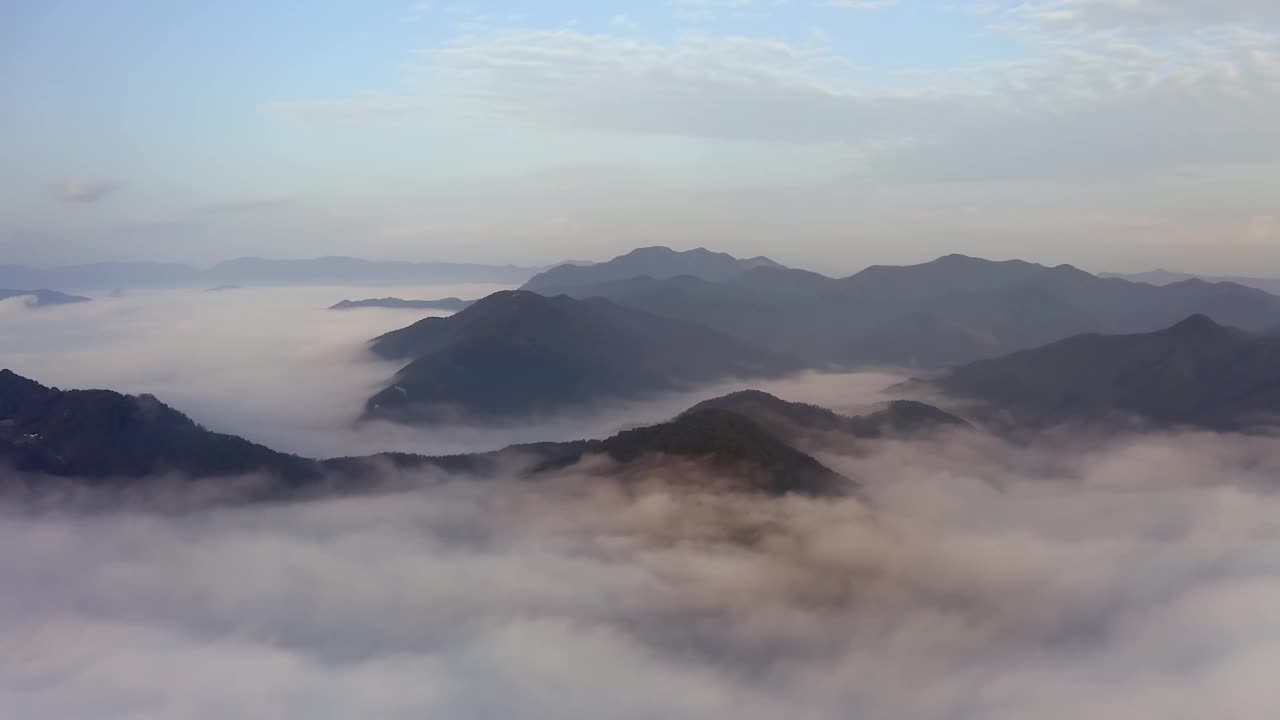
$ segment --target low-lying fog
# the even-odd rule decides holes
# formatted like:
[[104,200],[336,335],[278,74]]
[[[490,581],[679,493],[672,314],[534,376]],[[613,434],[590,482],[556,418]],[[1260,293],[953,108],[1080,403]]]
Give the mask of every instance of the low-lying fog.
[[[1280,498],[1280,442],[1274,439],[1187,433],[1089,442],[1062,436],[1023,448],[960,432],[928,441],[873,443],[858,457],[822,456],[824,462],[864,484],[864,500],[766,499],[698,491],[664,481],[699,469],[674,463],[627,487],[573,470],[540,482],[407,477],[396,492],[249,507],[191,505],[178,482],[149,502],[96,511],[0,506],[0,717],[23,718],[222,720],[226,718],[522,720],[628,719],[864,720],[1272,720],[1280,709]],[[0,303],[0,363],[46,383],[153,392],[202,422],[289,450],[325,456],[391,448],[438,452],[566,436],[669,415],[690,403],[686,396],[520,430],[432,432],[349,426],[364,397],[395,369],[362,356],[362,341],[422,315],[388,310],[324,311],[351,289],[149,294],[39,311]],[[786,398],[844,408],[875,399],[892,375],[806,376],[766,386]],[[430,295],[481,293],[436,288]]]
[[901,379],[890,374],[808,375],[776,382],[735,382],[644,402],[610,406],[506,428],[440,427],[424,430],[381,423],[355,423],[367,398],[383,387],[401,364],[377,360],[366,349],[367,340],[425,317],[449,315],[445,312],[367,308],[334,312],[326,308],[343,299],[390,296],[412,299],[447,297],[478,298],[507,287],[490,285],[401,288],[250,288],[212,292],[197,290],[132,293],[122,298],[100,297],[89,303],[33,309],[17,298],[0,302],[0,365],[47,385],[69,388],[99,387],[123,392],[150,393],[211,429],[236,434],[277,449],[318,458],[390,451],[441,454],[490,450],[517,443],[605,436],[629,425],[666,420],[698,401],[748,386],[768,390],[792,400],[812,402],[839,409],[854,409],[879,399],[877,392]]
[[[834,460],[866,483],[869,505],[851,500],[765,499],[671,491],[658,482],[639,491],[569,474],[542,483],[458,481],[390,494],[182,513],[115,510],[92,515],[0,511],[0,709],[13,718],[256,718],[643,719],[1108,720],[1221,718],[1271,720],[1280,706],[1275,670],[1280,662],[1280,500],[1260,487],[1280,477],[1280,455],[1273,441],[1194,435],[1133,440],[1083,454],[1020,448],[959,436],[913,445],[886,443],[867,457]],[[695,471],[675,466],[658,475]]]

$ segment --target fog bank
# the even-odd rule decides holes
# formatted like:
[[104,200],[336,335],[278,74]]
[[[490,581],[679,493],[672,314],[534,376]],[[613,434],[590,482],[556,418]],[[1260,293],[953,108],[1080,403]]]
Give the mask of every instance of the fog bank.
[[879,443],[861,457],[823,458],[864,482],[868,500],[777,500],[674,489],[660,481],[697,470],[687,464],[654,471],[653,481],[638,488],[568,473],[541,483],[508,481],[430,483],[392,494],[167,515],[123,509],[93,515],[8,509],[0,517],[0,545],[19,551],[0,554],[0,705],[13,717],[221,719],[227,717],[332,718],[664,718],[940,720],[1273,718],[1280,701],[1273,673],[1279,659],[1280,503],[1269,488],[1280,475],[1280,449],[1274,440],[1197,434],[1121,441],[1091,452],[1008,446],[987,438],[957,435],[926,443]]

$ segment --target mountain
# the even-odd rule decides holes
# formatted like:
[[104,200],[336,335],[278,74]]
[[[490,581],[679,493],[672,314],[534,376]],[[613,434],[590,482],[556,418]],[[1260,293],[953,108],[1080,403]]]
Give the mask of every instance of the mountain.
[[708,461],[712,467],[732,477],[737,484],[735,488],[780,495],[794,493],[812,495],[829,495],[853,489],[848,480],[770,433],[756,422],[738,413],[714,408],[690,410],[667,423],[624,431],[589,448],[622,463],[634,462],[647,456],[671,456],[697,458]]
[[[668,459],[678,458],[705,464],[729,490],[779,494],[831,494],[852,491],[852,482],[775,436],[747,416],[716,408],[695,408],[669,422],[622,432],[606,439],[516,446],[492,453],[442,457],[395,454],[318,461],[281,453],[234,436],[211,432],[150,395],[130,396],[104,390],[61,390],[49,387],[0,369],[0,459],[20,473],[35,476],[60,476],[125,488],[132,481],[170,472],[194,479],[257,474],[280,481],[279,490],[337,487],[364,488],[389,465],[405,469],[436,468],[451,472],[491,476],[503,470],[532,478],[569,467],[591,456],[609,457],[613,465],[583,472],[601,472],[644,481]],[[683,472],[657,476],[669,481],[704,482]]]
[[16,297],[31,297],[30,307],[42,307],[89,302],[90,298],[76,295],[72,295],[56,291],[43,289],[35,290],[12,290],[0,289],[0,301]]
[[1171,327],[1157,332],[1131,335],[1084,334],[1035,349],[950,370],[930,383],[933,387],[959,399],[974,402],[989,421],[1010,428],[1038,429],[1064,424],[1102,423],[1133,418],[1148,426],[1190,426],[1221,430],[1233,430],[1280,423],[1280,338],[1249,333],[1220,325],[1204,315],[1194,315]]
[[150,395],[130,396],[104,390],[64,390],[49,388],[5,370],[0,370],[0,456],[19,471],[90,478],[136,477],[172,471],[196,478],[264,472],[292,482],[319,478],[319,468],[314,462],[277,452],[234,436],[212,433]]
[[448,318],[429,318],[372,340],[371,350],[384,358],[413,360],[399,372],[388,387],[367,401],[366,416],[405,422],[433,422],[453,419],[496,420],[561,411],[615,398],[634,398],[729,378],[775,376],[798,367],[795,361],[702,327],[624,307],[603,299],[575,300],[566,296],[548,297],[525,291],[496,292]]
[[432,300],[408,300],[392,297],[355,300],[344,300],[330,307],[331,310],[346,310],[364,308],[415,309],[442,310],[456,312],[466,308],[475,302],[454,297]]
[[326,466],[348,473],[363,474],[385,463],[402,470],[440,469],[448,472],[484,477],[513,473],[534,479],[551,472],[564,470],[593,457],[607,458],[613,463],[602,467],[590,462],[580,471],[642,481],[651,476],[666,482],[710,482],[711,478],[660,472],[665,461],[679,459],[702,464],[704,470],[714,474],[718,489],[772,494],[836,495],[856,491],[856,483],[828,468],[749,417],[735,412],[708,407],[692,409],[667,422],[623,431],[605,439],[519,445],[488,453],[435,457],[395,454],[326,461]]
[[1216,283],[1221,282],[1228,282],[1265,291],[1272,294],[1280,295],[1280,278],[1267,278],[1236,276],[1221,276],[1205,274],[1196,274],[1173,272],[1162,269],[1151,271],[1127,274],[1115,273],[1100,273],[1101,277],[1117,278],[1155,285],[1165,285],[1195,279]]
[[718,281],[686,276],[661,279],[636,277],[569,289],[569,294],[578,298],[601,297],[648,312],[694,322],[776,352],[787,352],[816,367],[882,365],[945,367],[998,356],[1083,333],[1132,333],[1159,330],[1191,314],[1203,313],[1222,323],[1258,332],[1280,323],[1280,297],[1241,285],[1188,280],[1160,287],[1113,278],[1100,278],[1070,266],[1049,267],[1021,261],[991,261],[952,254],[925,264],[903,267],[875,266],[842,280],[794,269],[755,268]]
[[717,253],[701,248],[680,252],[667,247],[657,246],[637,249],[603,263],[588,265],[565,264],[540,273],[529,280],[522,289],[550,295],[562,294],[572,289],[643,276],[660,279],[682,276],[688,276],[715,281],[722,280],[747,270],[760,267],[783,268],[765,256],[743,260],[724,253]]
[[956,416],[924,403],[907,400],[895,400],[869,414],[861,416],[845,416],[815,405],[786,401],[759,390],[744,390],[699,403],[686,412],[694,413],[706,410],[728,411],[747,417],[776,436],[790,442],[807,439],[824,444],[837,437],[856,439],[875,439],[887,437],[909,438],[949,428],[969,428],[967,422]]
[[212,268],[202,269],[177,263],[117,262],[39,268],[19,265],[0,265],[0,287],[57,287],[75,290],[202,288],[221,286],[386,286],[475,282],[513,284],[528,280],[537,270],[515,266],[430,262],[371,261],[347,257],[322,257],[305,259],[285,259],[241,258],[220,263]]

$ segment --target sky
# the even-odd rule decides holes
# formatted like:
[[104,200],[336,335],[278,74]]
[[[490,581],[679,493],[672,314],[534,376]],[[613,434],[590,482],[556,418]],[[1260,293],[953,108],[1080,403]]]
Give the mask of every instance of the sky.
[[399,0],[47,1],[4,3],[0,25],[0,261],[38,264],[148,259],[206,264],[245,254],[279,257],[347,254],[373,258],[544,264],[567,259],[604,259],[638,245],[704,246],[840,275],[871,264],[920,262],[950,252],[1122,271],[1166,269],[1280,277],[1280,5],[1272,0],[659,0],[647,2]]

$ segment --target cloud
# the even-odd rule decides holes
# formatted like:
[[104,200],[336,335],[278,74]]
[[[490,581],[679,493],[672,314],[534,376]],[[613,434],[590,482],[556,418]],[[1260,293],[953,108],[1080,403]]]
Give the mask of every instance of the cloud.
[[1280,45],[1265,36],[1224,35],[1166,49],[1125,39],[1090,37],[1086,43],[1036,38],[1042,54],[1022,60],[898,75],[896,89],[884,90],[845,57],[817,48],[758,38],[687,37],[669,45],[573,32],[512,31],[463,40],[426,53],[428,68],[453,101],[479,107],[494,116],[567,130],[681,136],[713,140],[798,144],[844,143],[862,157],[850,171],[872,178],[929,182],[1026,180],[1079,182],[1171,174],[1198,169],[1274,162],[1280,159],[1280,131],[1263,120],[1280,107]]
[[80,204],[90,204],[98,202],[115,192],[119,187],[118,183],[101,179],[73,178],[60,181],[51,186],[50,191],[53,197],[62,202]]
[[1280,22],[1280,7],[1268,0],[1050,0],[1023,6],[1022,10],[1049,26],[1071,26],[1083,28],[1158,30],[1183,30],[1203,28],[1207,26],[1235,25],[1276,27]]
[[[0,609],[0,699],[14,715],[111,719],[151,714],[182,720],[267,714],[273,717],[651,718],[975,720],[1200,717],[1270,718],[1280,698],[1272,679],[1280,638],[1269,619],[1280,594],[1274,544],[1280,525],[1276,496],[1265,487],[1280,469],[1275,443],[1256,439],[1192,435],[1141,439],[1093,449],[1015,448],[983,440],[944,439],[930,446],[887,444],[842,466],[865,480],[871,501],[772,500],[673,488],[687,482],[631,487],[569,473],[542,483],[452,481],[378,495],[176,513],[121,507],[84,514],[0,508],[0,543],[24,551],[0,555],[0,571],[8,580]],[[653,471],[657,480],[696,470],[674,466]]]

